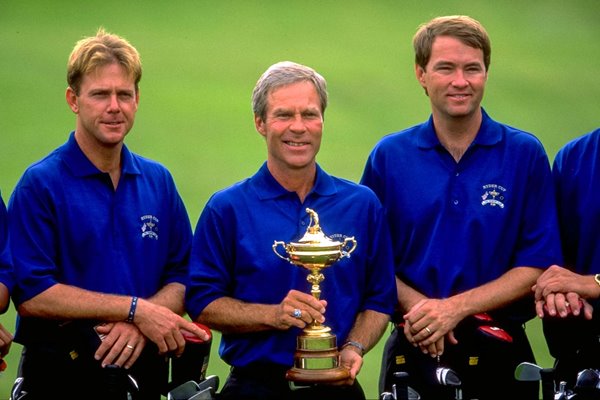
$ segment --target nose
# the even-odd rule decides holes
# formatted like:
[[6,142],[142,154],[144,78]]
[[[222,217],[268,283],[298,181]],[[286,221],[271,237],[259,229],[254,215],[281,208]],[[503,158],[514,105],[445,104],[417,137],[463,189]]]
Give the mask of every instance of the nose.
[[469,83],[465,76],[464,72],[462,70],[458,69],[455,74],[454,78],[452,81],[452,85],[456,87],[465,87],[469,85]]
[[117,95],[115,94],[113,94],[109,96],[108,112],[119,112],[120,108],[120,107]]
[[294,132],[301,132],[305,131],[306,127],[306,126],[303,119],[301,115],[297,114],[293,117],[293,118],[290,124],[290,130]]

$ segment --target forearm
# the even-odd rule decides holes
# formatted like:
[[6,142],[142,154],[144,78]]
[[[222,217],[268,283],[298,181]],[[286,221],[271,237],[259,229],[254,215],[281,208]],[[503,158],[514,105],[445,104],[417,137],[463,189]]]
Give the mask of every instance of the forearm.
[[205,308],[196,321],[206,325],[223,333],[242,333],[257,332],[274,329],[275,319],[276,305],[269,305],[250,303],[246,303],[236,299],[228,297],[223,297],[213,301]]
[[131,302],[131,296],[115,295],[95,292],[64,284],[56,284],[43,292],[26,301],[17,307],[20,315],[28,317],[36,317],[52,319],[95,319],[105,321],[121,321],[127,318]]
[[7,309],[9,304],[10,298],[8,288],[2,283],[0,283],[0,313],[4,313]]
[[421,300],[427,298],[424,295],[405,283],[397,277],[396,278],[397,295],[401,313],[406,313],[416,304]]
[[495,310],[506,306],[528,295],[531,295],[531,287],[535,284],[536,280],[541,274],[543,270],[536,268],[523,266],[514,268],[508,271],[498,278],[483,285],[453,296],[448,299],[456,310],[460,310],[464,317],[475,314]]
[[385,331],[388,325],[390,319],[389,315],[370,310],[366,310],[359,313],[356,318],[355,322],[348,336],[346,341],[356,342],[363,346],[365,353],[375,346]]
[[168,284],[161,289],[153,296],[148,299],[147,300],[155,304],[161,305],[169,309],[179,315],[183,315],[184,311],[185,311],[184,306],[185,286],[179,283],[175,282]]

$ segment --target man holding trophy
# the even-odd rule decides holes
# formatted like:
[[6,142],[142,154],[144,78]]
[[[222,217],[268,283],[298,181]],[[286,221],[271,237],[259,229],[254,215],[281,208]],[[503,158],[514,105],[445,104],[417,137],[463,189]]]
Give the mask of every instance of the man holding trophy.
[[371,190],[328,174],[315,162],[320,147],[327,96],[325,79],[311,68],[291,62],[273,64],[260,78],[253,91],[252,102],[256,129],[266,139],[268,159],[254,175],[212,195],[200,217],[195,231],[186,301],[187,310],[193,319],[223,333],[219,355],[233,368],[220,394],[222,399],[275,399],[288,398],[365,399],[364,393],[356,379],[362,365],[362,356],[377,343],[386,327],[395,302],[395,291],[389,232],[381,205]]

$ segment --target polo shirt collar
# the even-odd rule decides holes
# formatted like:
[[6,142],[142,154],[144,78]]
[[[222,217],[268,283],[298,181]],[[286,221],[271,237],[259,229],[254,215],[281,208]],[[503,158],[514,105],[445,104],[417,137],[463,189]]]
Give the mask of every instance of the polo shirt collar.
[[[62,159],[74,175],[79,177],[103,174],[87,157],[83,152],[75,139],[73,130],[71,133],[67,142],[63,147],[62,154]],[[133,155],[124,144],[121,151],[122,169],[122,174],[139,174],[141,173],[135,162]]]
[[[482,107],[482,122],[477,135],[474,140],[473,144],[485,146],[490,146],[499,142],[502,138],[502,132],[498,125],[492,120]],[[432,114],[425,123],[421,125],[417,131],[417,143],[420,148],[433,148],[437,146],[442,146],[435,132]]]
[[[275,198],[282,196],[288,195],[291,193],[278,183],[268,169],[266,161],[257,172],[251,179],[257,193],[260,199],[263,200]],[[310,194],[315,193],[321,196],[333,195],[338,192],[331,176],[327,174],[317,163],[316,168],[316,175],[315,184],[310,193]]]

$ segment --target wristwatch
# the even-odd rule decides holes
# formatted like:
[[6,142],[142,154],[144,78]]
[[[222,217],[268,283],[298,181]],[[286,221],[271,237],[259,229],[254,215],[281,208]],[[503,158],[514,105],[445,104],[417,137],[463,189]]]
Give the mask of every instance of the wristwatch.
[[594,274],[594,279],[596,283],[600,286],[600,274],[596,274],[595,276]]

